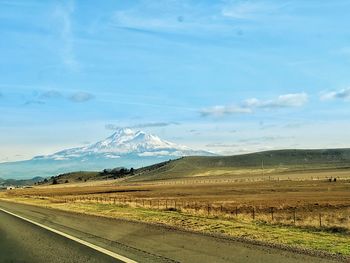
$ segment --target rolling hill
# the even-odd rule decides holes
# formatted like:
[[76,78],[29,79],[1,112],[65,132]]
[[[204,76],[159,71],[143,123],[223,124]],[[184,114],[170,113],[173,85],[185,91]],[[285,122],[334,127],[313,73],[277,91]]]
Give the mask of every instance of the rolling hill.
[[135,176],[129,178],[128,181],[162,180],[178,178],[194,177],[201,176],[231,174],[250,171],[257,171],[259,174],[263,168],[266,173],[277,171],[309,170],[314,169],[346,168],[350,168],[350,149],[323,149],[321,150],[282,150],[268,151],[241,155],[229,156],[202,156],[198,157],[192,156],[182,158],[154,166],[147,167],[137,170]]

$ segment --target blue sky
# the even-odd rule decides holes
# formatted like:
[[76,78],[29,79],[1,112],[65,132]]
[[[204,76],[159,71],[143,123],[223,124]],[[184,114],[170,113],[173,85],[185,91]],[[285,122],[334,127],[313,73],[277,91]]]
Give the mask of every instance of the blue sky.
[[0,0],[0,161],[18,160],[96,141],[109,135],[115,127],[140,127],[165,139],[193,147],[226,154],[285,148],[315,148],[350,147],[349,129],[350,103],[350,2],[345,0],[323,1],[179,1],[175,0],[153,1],[79,1]]

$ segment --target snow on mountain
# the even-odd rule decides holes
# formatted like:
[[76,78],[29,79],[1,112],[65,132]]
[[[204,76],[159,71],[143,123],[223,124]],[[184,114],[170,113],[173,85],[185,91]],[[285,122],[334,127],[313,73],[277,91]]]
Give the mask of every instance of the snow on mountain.
[[180,145],[163,140],[156,136],[141,131],[137,131],[129,129],[119,129],[114,134],[102,141],[86,146],[68,149],[49,155],[35,157],[29,160],[5,163],[0,163],[0,177],[5,178],[31,178],[35,176],[40,176],[45,177],[73,171],[98,171],[107,168],[122,167],[141,167],[184,156],[197,155],[215,155],[209,152],[192,150],[188,147]]
[[193,155],[213,155],[212,153],[193,150],[188,147],[163,140],[156,136],[151,134],[148,134],[142,131],[137,131],[127,128],[117,129],[117,131],[109,137],[99,142],[82,147],[74,148],[61,151],[51,155],[37,157],[35,158],[40,158],[58,160],[68,160],[76,158],[91,157],[97,155],[102,156],[105,158],[116,159],[126,155],[134,155],[140,157],[164,157],[168,156],[177,157]]

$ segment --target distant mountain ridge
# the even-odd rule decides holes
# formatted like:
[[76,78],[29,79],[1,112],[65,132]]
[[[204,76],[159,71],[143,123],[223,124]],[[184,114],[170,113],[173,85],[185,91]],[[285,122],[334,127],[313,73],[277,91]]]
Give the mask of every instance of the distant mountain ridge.
[[34,177],[36,178],[26,179],[19,180],[13,179],[4,179],[0,178],[0,188],[6,186],[25,186],[34,185],[34,184],[43,180],[45,179],[41,177]]
[[155,135],[127,128],[122,128],[115,131],[112,135],[101,141],[85,146],[62,150],[51,155],[37,156],[30,160],[16,162],[0,163],[0,177],[7,178],[28,178],[36,176],[41,176],[45,177],[67,172],[83,170],[100,170],[106,168],[112,168],[120,166],[131,167],[139,167],[149,165],[171,159],[175,159],[184,156],[214,156],[215,154],[205,151],[194,150],[186,146],[176,144],[162,139]]

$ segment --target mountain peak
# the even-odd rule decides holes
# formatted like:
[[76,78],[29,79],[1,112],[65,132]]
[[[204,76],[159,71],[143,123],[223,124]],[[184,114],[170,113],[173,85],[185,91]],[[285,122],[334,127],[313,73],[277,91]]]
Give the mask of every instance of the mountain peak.
[[116,129],[114,133],[110,136],[112,137],[123,136],[128,135],[132,135],[138,132],[139,132],[141,131],[136,131],[130,128],[119,128],[117,129]]
[[108,144],[113,143],[118,144],[131,139],[135,137],[137,133],[139,133],[142,131],[136,131],[132,129],[128,128],[118,128],[113,134],[102,141],[100,142],[104,142]]
[[94,148],[103,146],[117,151],[125,148],[129,148],[130,152],[137,149],[142,151],[146,148],[160,148],[164,147],[166,148],[171,147],[176,145],[164,140],[162,140],[158,137],[154,135],[145,133],[145,132],[139,130],[135,130],[128,128],[121,128],[116,130],[112,135],[101,141],[97,143],[90,146],[90,147]]

